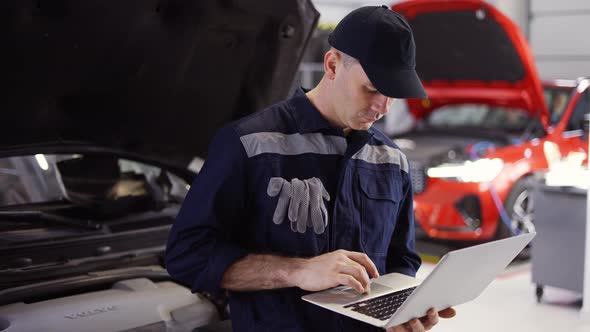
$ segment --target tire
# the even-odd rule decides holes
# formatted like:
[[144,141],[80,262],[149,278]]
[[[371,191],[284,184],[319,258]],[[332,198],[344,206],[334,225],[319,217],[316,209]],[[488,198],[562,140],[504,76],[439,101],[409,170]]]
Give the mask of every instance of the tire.
[[[533,183],[533,178],[529,176],[523,178],[515,183],[506,199],[504,206],[505,211],[510,220],[510,226],[506,225],[500,216],[496,233],[496,239],[507,238],[515,234],[528,233],[535,230],[534,221],[534,203],[531,190]],[[530,244],[518,256],[519,259],[526,259],[530,258]]]

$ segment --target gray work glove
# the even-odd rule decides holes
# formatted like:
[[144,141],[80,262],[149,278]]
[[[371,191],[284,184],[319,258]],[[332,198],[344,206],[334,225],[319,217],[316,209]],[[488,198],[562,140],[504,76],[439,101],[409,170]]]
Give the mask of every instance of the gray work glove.
[[314,229],[315,234],[322,234],[325,230],[328,220],[328,213],[323,199],[330,200],[330,196],[319,179],[314,177],[314,178],[304,180],[294,179],[290,182],[280,177],[275,177],[270,179],[267,191],[269,196],[274,197],[280,194],[278,203],[273,216],[273,222],[280,225],[287,215],[291,223],[291,229],[295,232],[304,233],[308,227]]

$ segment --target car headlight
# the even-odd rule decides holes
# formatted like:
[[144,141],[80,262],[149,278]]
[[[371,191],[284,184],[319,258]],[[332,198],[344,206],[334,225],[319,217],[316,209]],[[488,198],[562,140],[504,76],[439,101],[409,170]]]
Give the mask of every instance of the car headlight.
[[466,161],[462,164],[442,164],[438,166],[427,169],[427,175],[432,178],[436,178],[455,179],[462,182],[488,182],[494,179],[501,171],[504,165],[503,160],[496,158],[492,159],[485,158],[474,161]]

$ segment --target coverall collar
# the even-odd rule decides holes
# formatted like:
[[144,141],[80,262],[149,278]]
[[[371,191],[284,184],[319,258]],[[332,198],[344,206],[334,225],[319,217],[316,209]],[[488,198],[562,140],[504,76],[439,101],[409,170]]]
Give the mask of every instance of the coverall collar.
[[295,92],[288,102],[292,105],[291,109],[291,113],[295,121],[297,128],[300,133],[309,133],[316,132],[323,129],[329,129],[336,130],[343,135],[343,129],[335,127],[326,120],[315,106],[311,102],[305,93],[309,91],[300,87]]

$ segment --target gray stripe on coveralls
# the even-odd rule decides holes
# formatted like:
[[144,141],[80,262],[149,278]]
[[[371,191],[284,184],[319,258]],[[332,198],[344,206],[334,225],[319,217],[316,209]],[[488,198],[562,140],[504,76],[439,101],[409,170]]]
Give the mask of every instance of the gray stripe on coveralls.
[[311,153],[329,155],[344,155],[347,145],[345,137],[324,135],[320,133],[297,134],[286,134],[275,132],[259,132],[242,136],[240,139],[249,158],[264,153],[274,153],[284,155],[297,155],[307,153]]
[[399,165],[402,170],[407,173],[409,168],[408,162],[405,155],[400,150],[384,145],[374,146],[376,145],[366,145],[351,157],[354,159],[362,160],[369,163],[376,164],[383,164],[388,163],[395,164]]

